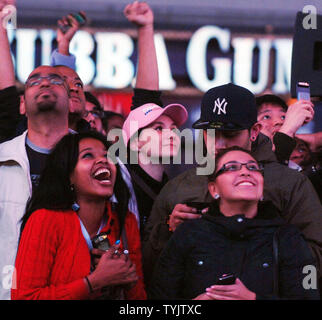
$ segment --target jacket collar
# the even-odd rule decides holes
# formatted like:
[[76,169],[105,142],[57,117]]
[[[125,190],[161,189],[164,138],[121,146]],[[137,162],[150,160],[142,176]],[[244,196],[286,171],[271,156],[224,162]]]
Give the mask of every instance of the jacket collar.
[[279,212],[277,208],[269,201],[259,202],[257,215],[251,219],[245,217],[243,213],[239,213],[231,217],[227,217],[222,214],[219,209],[219,205],[218,201],[213,201],[210,206],[208,214],[203,215],[203,219],[205,219],[210,222],[216,224],[218,231],[222,233],[227,235],[232,238],[246,238],[251,235],[259,228],[276,228],[284,224],[285,222],[281,217]]
[[252,144],[252,154],[255,158],[258,161],[264,163],[272,162],[276,162],[277,160],[275,153],[272,150],[272,143],[270,139],[265,135],[261,133],[260,132],[256,140]]
[[26,152],[25,141],[26,143],[27,130],[24,133],[17,137],[5,142],[0,144],[0,164],[6,162],[12,161],[20,165],[28,178],[28,182],[30,190],[32,190],[30,175],[29,160]]
[[26,163],[27,156],[25,145],[27,133],[27,131],[24,132],[24,133],[12,139],[1,144],[0,145],[0,162],[13,161],[17,162],[18,163],[22,166],[27,165],[29,168],[28,160]]

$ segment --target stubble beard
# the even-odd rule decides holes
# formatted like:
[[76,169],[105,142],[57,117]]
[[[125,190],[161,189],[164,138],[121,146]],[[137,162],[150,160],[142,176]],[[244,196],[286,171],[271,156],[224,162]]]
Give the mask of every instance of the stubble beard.
[[50,101],[44,101],[37,104],[37,110],[39,113],[53,111],[56,109],[56,102]]

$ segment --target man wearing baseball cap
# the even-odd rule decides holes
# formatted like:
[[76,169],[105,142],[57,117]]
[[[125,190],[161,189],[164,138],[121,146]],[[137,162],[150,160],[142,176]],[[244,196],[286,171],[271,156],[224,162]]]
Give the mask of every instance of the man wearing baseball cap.
[[[247,89],[230,83],[225,85],[213,88],[206,92],[202,98],[200,119],[193,124],[194,128],[203,130],[204,141],[207,146],[207,152],[214,157],[218,151],[236,145],[252,151],[255,158],[264,165],[265,182],[264,187],[264,200],[271,200],[281,213],[287,222],[294,224],[300,229],[317,258],[319,268],[322,261],[322,208],[316,193],[308,179],[303,175],[277,162],[276,157],[272,149],[272,143],[268,137],[260,133],[261,126],[257,121],[257,111],[254,95]],[[206,175],[196,175],[196,168],[185,172],[171,180],[166,184],[155,201],[151,214],[146,226],[143,247],[143,258],[145,266],[150,266],[149,274],[152,274],[155,262],[172,233],[183,220],[201,218],[196,209],[186,205],[187,201],[204,202],[211,202],[212,200],[207,188],[208,182]]]
[[257,115],[255,102],[253,94],[245,88],[230,83],[228,84],[210,89],[203,97],[201,105],[201,117],[192,126],[196,129],[207,129],[212,128],[224,131],[232,130],[237,131],[251,128],[257,121],[256,115]]

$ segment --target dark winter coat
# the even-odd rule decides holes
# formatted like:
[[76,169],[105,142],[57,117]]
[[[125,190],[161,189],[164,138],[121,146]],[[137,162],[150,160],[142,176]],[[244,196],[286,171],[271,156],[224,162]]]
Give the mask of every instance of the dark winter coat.
[[[309,179],[304,175],[277,162],[270,140],[264,135],[260,134],[259,137],[252,147],[252,153],[256,159],[264,165],[264,199],[271,201],[281,214],[281,217],[287,222],[294,225],[300,230],[311,249],[317,259],[318,270],[322,269],[322,207],[319,199]],[[181,203],[182,204],[188,201],[209,202],[213,200],[208,191],[208,180],[207,176],[201,175],[196,175],[196,169],[191,169],[181,174],[168,182],[161,191],[154,203],[151,214],[146,225],[143,243],[143,265],[147,283],[154,267],[155,262],[172,234],[169,230],[167,222],[169,216],[172,212],[176,204]]]
[[230,217],[226,217],[221,214],[216,204],[211,208],[210,213],[205,215],[202,219],[187,221],[178,227],[164,249],[156,266],[151,288],[151,299],[192,299],[205,292],[206,288],[215,284],[217,278],[223,274],[234,273],[248,289],[256,293],[256,299],[274,299],[278,298],[274,293],[273,286],[274,280],[273,235],[278,230],[279,298],[290,299],[319,299],[318,290],[307,290],[303,288],[303,278],[308,275],[302,272],[305,265],[315,265],[315,261],[307,244],[296,227],[285,224],[278,215],[274,206],[269,203],[264,203],[259,206],[258,214],[253,219],[248,219],[243,215],[237,215]]

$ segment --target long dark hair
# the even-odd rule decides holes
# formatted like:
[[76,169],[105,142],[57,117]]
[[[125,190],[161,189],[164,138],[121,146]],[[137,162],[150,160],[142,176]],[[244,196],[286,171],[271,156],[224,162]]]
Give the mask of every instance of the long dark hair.
[[[107,150],[111,145],[102,134],[95,131],[89,131],[75,134],[69,134],[63,137],[56,145],[47,159],[45,167],[40,177],[39,184],[33,192],[32,196],[27,203],[25,213],[22,219],[21,232],[23,231],[27,221],[33,212],[39,209],[43,209],[63,211],[70,210],[75,200],[75,195],[71,188],[70,177],[78,162],[79,147],[79,143],[82,139],[91,138],[98,140],[103,143]],[[129,191],[122,177],[118,163],[116,164],[117,172],[114,188],[114,193],[118,201],[116,205],[116,210],[118,215],[121,234],[125,219],[126,214],[128,210]]]

